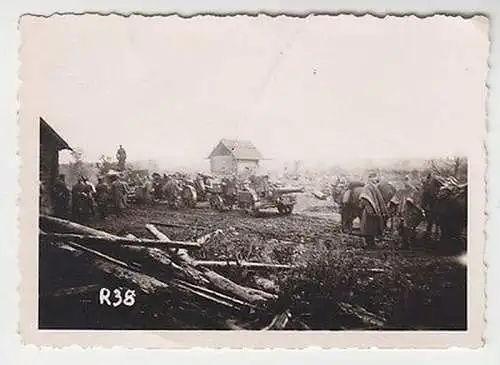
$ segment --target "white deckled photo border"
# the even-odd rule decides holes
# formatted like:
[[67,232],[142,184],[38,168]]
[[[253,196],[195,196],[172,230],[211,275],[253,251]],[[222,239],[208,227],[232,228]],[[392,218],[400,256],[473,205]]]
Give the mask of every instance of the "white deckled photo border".
[[[62,347],[76,345],[84,348],[121,346],[127,348],[190,348],[201,347],[224,348],[279,348],[296,349],[314,346],[324,348],[437,348],[464,347],[479,348],[483,342],[485,307],[483,245],[473,245],[468,256],[468,261],[471,266],[468,280],[475,282],[469,293],[469,330],[464,333],[438,332],[367,332],[345,331],[336,333],[322,332],[244,332],[140,331],[121,332],[111,331],[90,332],[86,331],[41,331],[36,328],[37,318],[37,300],[33,300],[33,293],[37,293],[37,232],[36,225],[38,217],[37,198],[37,185],[31,182],[38,180],[38,150],[39,130],[27,121],[37,120],[36,110],[30,110],[30,101],[23,101],[23,88],[30,85],[21,85],[19,114],[21,173],[20,215],[19,226],[21,240],[20,251],[20,264],[22,274],[20,307],[21,315],[20,330],[24,343],[41,346]],[[486,119],[482,126],[478,126],[478,135],[482,136],[482,141],[477,141],[477,148],[472,148],[469,157],[469,180],[471,185],[469,241],[484,240],[485,235],[486,209],[486,151],[483,142],[486,138]],[[487,91],[485,86],[485,104]]]

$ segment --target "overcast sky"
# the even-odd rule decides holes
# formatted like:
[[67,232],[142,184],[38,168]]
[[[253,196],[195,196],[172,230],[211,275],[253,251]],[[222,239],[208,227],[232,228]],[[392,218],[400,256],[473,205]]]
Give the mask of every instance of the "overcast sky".
[[488,49],[487,26],[477,21],[439,17],[422,20],[414,17],[380,19],[372,17],[311,17],[304,19],[281,17],[200,17],[185,19],[176,17],[126,18],[115,16],[61,16],[49,18],[29,18],[22,22],[21,76],[25,89],[22,102],[29,104],[32,120],[22,122],[36,122],[36,115],[42,116],[74,147],[83,147],[86,159],[95,160],[102,154],[114,156],[119,144],[123,144],[131,160],[154,159],[164,163],[199,164],[221,138],[251,139],[266,157],[277,160],[327,161],[333,163],[353,158],[466,154],[468,145],[481,131],[474,127],[484,122],[485,86]]

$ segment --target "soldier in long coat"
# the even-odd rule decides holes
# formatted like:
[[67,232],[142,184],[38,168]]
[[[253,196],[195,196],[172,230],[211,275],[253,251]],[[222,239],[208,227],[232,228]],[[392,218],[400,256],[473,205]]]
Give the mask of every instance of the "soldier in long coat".
[[180,185],[176,178],[172,177],[167,177],[167,180],[164,187],[165,194],[168,201],[171,207],[177,206],[181,193],[181,190]]
[[153,181],[149,178],[148,178],[145,183],[145,198],[146,204],[152,204],[153,202],[153,196],[154,188]]
[[399,209],[398,214],[403,220],[405,223],[408,219],[408,206],[407,202],[414,204],[419,201],[418,196],[419,198],[419,193],[417,189],[410,181],[409,177],[407,175],[404,180],[404,186],[401,190],[396,193],[397,198],[399,201]]
[[110,187],[103,178],[98,178],[98,183],[95,188],[96,192],[95,196],[96,198],[97,208],[100,219],[105,219],[107,215],[109,202],[110,202]]
[[118,163],[118,169],[121,171],[125,170],[125,166],[127,155],[125,150],[122,145],[120,145],[118,150],[116,156]]
[[119,216],[121,215],[125,207],[125,198],[126,198],[125,194],[124,187],[120,180],[117,176],[113,176],[111,184],[111,199],[112,203],[115,213]]
[[404,247],[409,244],[409,239],[412,239],[414,234],[414,229],[424,217],[423,210],[418,206],[420,194],[418,190],[410,181],[409,176],[406,176],[403,183],[404,184],[403,188],[397,191],[390,201],[391,207],[393,210],[393,214],[391,228],[391,233],[393,233],[393,229],[396,227],[403,240]]
[[90,212],[91,215],[94,216],[96,212],[95,191],[96,193],[95,187],[88,179],[87,177],[82,177],[82,181],[84,185],[84,192],[86,195],[86,204],[88,204]]
[[68,214],[70,194],[70,192],[65,182],[65,176],[60,174],[54,185],[53,191],[54,201],[54,212],[55,216],[62,218],[66,218]]
[[387,215],[387,209],[382,195],[377,187],[378,179],[376,174],[371,173],[368,178],[368,182],[364,187],[363,191],[360,195],[361,214],[360,227],[361,234],[365,237],[366,244],[370,247],[374,246],[376,237],[382,236],[385,228],[385,222]]
[[79,178],[76,184],[72,188],[71,194],[72,210],[72,215],[75,221],[82,221],[88,217],[84,217],[84,213],[86,212],[84,205],[86,202],[83,195],[85,193],[86,187],[84,183],[82,178]]

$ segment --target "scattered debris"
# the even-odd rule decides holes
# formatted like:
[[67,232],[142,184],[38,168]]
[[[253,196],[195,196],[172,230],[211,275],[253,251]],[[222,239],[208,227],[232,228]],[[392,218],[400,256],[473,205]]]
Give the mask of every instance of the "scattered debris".
[[[39,217],[41,260],[47,270],[56,272],[57,280],[48,286],[42,282],[40,299],[57,301],[57,307],[70,308],[75,301],[95,302],[96,292],[91,286],[103,280],[117,287],[133,288],[149,296],[132,316],[124,320],[116,319],[115,325],[126,323],[132,328],[137,328],[178,329],[221,329],[250,330],[275,329],[285,322],[284,330],[382,329],[403,328],[435,328],[436,324],[448,328],[462,328],[461,299],[465,294],[466,270],[451,258],[422,249],[398,250],[387,236],[382,238],[374,249],[364,249],[363,240],[355,235],[341,234],[337,216],[307,216],[299,214],[284,217],[272,212],[259,218],[253,218],[236,211],[219,214],[207,208],[172,211],[163,206],[130,208],[124,216],[90,223],[94,228],[51,217]],[[95,321],[90,325],[104,328],[112,320],[98,307],[87,321]],[[58,265],[52,265],[53,259],[44,259],[48,247],[57,255]],[[57,274],[62,266],[74,266],[67,271],[71,275]],[[171,245],[172,242],[197,244],[188,248]],[[58,321],[61,315],[57,311],[52,314],[53,321]],[[278,317],[288,310],[292,317]],[[406,293],[416,299],[406,300]],[[81,275],[72,275],[80,269]]]
[[[43,215],[40,220],[45,232],[40,234],[41,243],[66,252],[69,256],[80,259],[84,258],[95,269],[114,278],[120,283],[127,283],[147,294],[164,295],[178,297],[187,295],[201,306],[206,302],[233,312],[240,313],[241,319],[256,322],[254,317],[260,313],[264,319],[272,314],[273,308],[270,304],[278,299],[277,295],[235,283],[235,282],[207,268],[198,268],[199,262],[193,260],[185,251],[178,248],[184,247],[180,242],[171,240],[152,225],[147,225],[147,229],[155,235],[159,240],[138,239],[132,233],[124,237],[117,236],[72,222]],[[113,243],[110,245],[102,245],[96,249],[96,243]],[[73,233],[57,233],[52,231],[73,231]],[[210,264],[201,266],[215,266]]]
[[313,194],[313,196],[320,200],[327,200],[327,195],[320,191],[315,191],[311,194]]
[[295,267],[291,265],[279,264],[272,264],[256,262],[234,261],[229,260],[227,261],[195,261],[194,265],[198,266],[213,267],[237,267],[242,268],[263,269],[291,269]]
[[363,324],[367,325],[371,328],[381,329],[384,327],[386,320],[379,317],[374,314],[369,312],[365,309],[359,306],[357,306],[343,302],[339,302],[339,306],[345,313],[350,315],[354,315],[361,320]]
[[68,233],[40,233],[40,239],[61,241],[84,242],[89,245],[104,244],[109,244],[133,246],[143,246],[165,248],[165,247],[170,248],[199,249],[201,244],[195,242],[167,241],[144,239],[121,237],[108,237],[87,235]]

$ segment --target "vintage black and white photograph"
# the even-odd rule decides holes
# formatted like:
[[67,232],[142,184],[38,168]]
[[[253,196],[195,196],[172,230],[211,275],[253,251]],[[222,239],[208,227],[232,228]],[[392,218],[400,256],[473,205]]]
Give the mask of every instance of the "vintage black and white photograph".
[[295,331],[469,332],[482,320],[482,263],[484,191],[484,145],[488,28],[485,18],[435,17],[310,16],[305,18],[257,16],[140,17],[59,15],[46,18],[29,16],[21,20],[20,76],[22,83],[20,120],[31,140],[26,156],[33,158],[30,185],[33,192],[30,211],[37,212],[38,232],[26,245],[32,248],[36,284],[30,285],[37,330]]

